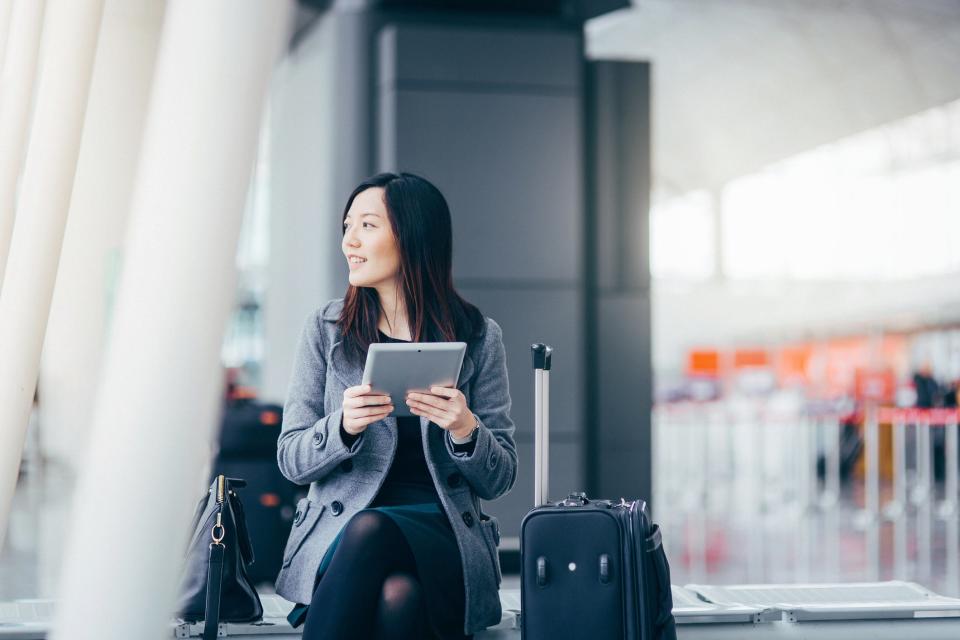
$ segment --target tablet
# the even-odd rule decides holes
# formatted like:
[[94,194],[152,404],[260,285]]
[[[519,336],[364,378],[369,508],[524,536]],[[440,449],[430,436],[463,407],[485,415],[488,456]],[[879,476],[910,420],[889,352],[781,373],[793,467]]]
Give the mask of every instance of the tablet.
[[371,393],[388,393],[395,407],[390,416],[397,417],[414,416],[405,401],[407,392],[414,391],[429,393],[432,385],[452,388],[456,386],[466,349],[466,342],[420,342],[416,343],[374,343],[369,346],[361,384],[371,384]]

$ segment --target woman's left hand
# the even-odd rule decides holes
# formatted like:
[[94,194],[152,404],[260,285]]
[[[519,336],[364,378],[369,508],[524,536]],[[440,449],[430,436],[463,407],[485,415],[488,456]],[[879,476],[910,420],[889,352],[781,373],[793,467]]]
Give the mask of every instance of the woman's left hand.
[[459,438],[467,436],[474,428],[476,421],[473,414],[467,406],[465,397],[461,391],[455,388],[433,386],[430,394],[414,392],[407,394],[406,401],[412,412],[416,415],[424,417]]

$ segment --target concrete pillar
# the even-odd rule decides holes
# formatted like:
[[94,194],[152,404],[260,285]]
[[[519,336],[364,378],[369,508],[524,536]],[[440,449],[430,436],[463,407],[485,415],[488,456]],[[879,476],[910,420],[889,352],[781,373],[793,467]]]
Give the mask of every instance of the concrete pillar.
[[37,378],[41,350],[49,312],[73,182],[102,9],[102,0],[52,0],[47,8],[43,29],[42,67],[23,177],[19,192],[17,213],[3,287],[0,293],[0,417],[0,548],[5,534]]
[[90,416],[107,335],[118,266],[122,259],[122,246],[153,74],[165,3],[161,0],[106,0],[74,187],[41,362],[39,384],[43,398],[39,407],[40,445],[46,459],[61,463],[74,475],[87,442]]
[[[376,23],[370,12],[333,7],[317,16],[311,27],[297,39],[284,60],[271,91],[270,152],[270,276],[263,307],[266,350],[263,363],[261,395],[265,400],[284,402],[298,337],[306,316],[326,300],[345,294],[348,271],[339,249],[341,236],[339,216],[347,196],[358,183],[376,169],[372,154],[374,129],[373,120],[371,31]],[[336,86],[336,93],[324,91],[327,86]]]
[[651,415],[653,400],[649,247],[649,216],[651,176],[650,105],[650,64],[638,62],[596,62],[587,64],[587,208],[587,355],[589,376],[586,419],[588,488],[591,494],[610,498],[629,497],[652,499]]
[[[350,82],[342,83],[335,73],[336,51],[351,34],[343,29],[343,19],[338,13],[331,12],[317,18],[311,29],[288,53],[279,68],[271,90],[269,132],[270,178],[270,234],[269,283],[262,302],[266,350],[264,354],[260,394],[266,400],[282,403],[285,399],[298,336],[305,317],[324,300],[341,295],[345,287],[332,287],[325,277],[339,242],[338,209],[347,193],[334,187],[337,172],[343,170],[342,157],[354,154],[357,150],[340,149],[336,143],[338,129],[352,129],[358,116],[350,116],[354,101]],[[324,89],[332,86],[338,87],[335,93]]]
[[6,56],[0,63],[0,138],[3,142],[0,146],[0,289],[2,287],[16,210],[16,189],[22,166],[38,55],[45,0],[17,0],[13,3],[6,2],[8,9],[12,9],[10,16],[9,36],[4,47],[0,44],[0,51],[6,49]]
[[[223,390],[219,351],[235,294],[236,278],[234,260],[269,75],[285,40],[291,8],[290,1],[175,0],[168,3],[135,188],[111,338],[94,407],[91,438],[75,498],[53,638],[88,639],[138,637],[166,638],[189,522],[208,459]],[[110,614],[91,623],[90,613],[101,610],[109,602]]]

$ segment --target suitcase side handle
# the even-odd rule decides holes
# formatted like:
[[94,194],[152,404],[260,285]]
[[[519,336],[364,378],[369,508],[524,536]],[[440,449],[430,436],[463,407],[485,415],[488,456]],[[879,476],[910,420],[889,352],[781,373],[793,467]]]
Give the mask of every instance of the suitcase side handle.
[[531,346],[535,379],[535,399],[534,403],[535,433],[535,474],[534,478],[535,490],[534,503],[535,507],[545,504],[548,500],[549,458],[549,376],[552,360],[552,348],[542,343],[536,343]]

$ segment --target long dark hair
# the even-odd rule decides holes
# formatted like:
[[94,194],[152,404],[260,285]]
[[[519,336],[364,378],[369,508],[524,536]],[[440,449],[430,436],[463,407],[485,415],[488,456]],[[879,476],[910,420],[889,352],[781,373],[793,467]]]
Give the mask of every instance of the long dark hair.
[[[462,298],[454,289],[452,275],[452,229],[450,212],[446,200],[437,188],[424,178],[408,173],[380,173],[365,180],[350,194],[340,220],[340,227],[356,196],[370,188],[383,187],[386,210],[400,253],[399,283],[407,314],[412,340],[417,342],[460,341],[470,343],[484,334],[485,322],[479,309]],[[381,305],[376,288],[348,285],[339,324],[347,350],[355,356],[364,356],[370,344],[378,341],[377,328]]]

